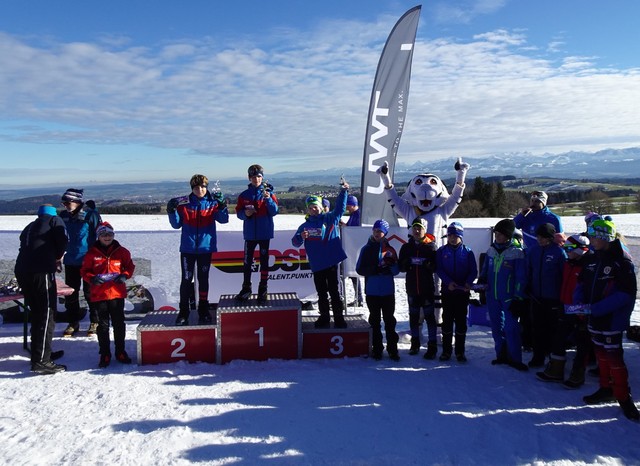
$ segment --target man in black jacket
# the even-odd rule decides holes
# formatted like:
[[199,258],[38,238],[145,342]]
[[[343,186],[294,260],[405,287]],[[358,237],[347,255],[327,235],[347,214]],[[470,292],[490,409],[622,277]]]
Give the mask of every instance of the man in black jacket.
[[64,254],[68,241],[66,230],[64,223],[57,215],[55,208],[50,205],[42,205],[38,211],[38,218],[25,227],[20,236],[20,248],[15,267],[15,274],[25,298],[25,305],[31,310],[31,370],[39,374],[51,374],[66,370],[65,366],[54,363],[51,358],[51,344],[55,325],[54,314],[57,293],[55,277],[58,262]]

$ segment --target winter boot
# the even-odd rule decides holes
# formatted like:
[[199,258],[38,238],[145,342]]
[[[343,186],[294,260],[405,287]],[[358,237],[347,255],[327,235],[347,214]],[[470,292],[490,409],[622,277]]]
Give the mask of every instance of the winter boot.
[[428,344],[426,353],[424,355],[424,359],[431,360],[435,359],[435,358],[437,354],[437,344],[434,342],[429,342]]
[[201,300],[198,304],[198,311],[199,319],[198,324],[211,324],[212,320],[211,315],[209,309],[209,302],[206,300]]
[[564,370],[566,361],[564,357],[552,355],[550,360],[544,371],[535,373],[538,379],[547,382],[563,382],[564,378]]
[[420,343],[420,339],[417,337],[412,337],[411,340],[411,345],[410,349],[408,353],[410,355],[416,355],[419,353],[421,345]]
[[507,350],[506,345],[503,345],[502,349],[501,350],[495,359],[491,361],[491,365],[496,365],[507,364],[509,361],[507,354]]
[[70,323],[64,331],[63,333],[63,337],[69,337],[73,336],[79,332],[79,323]]
[[46,362],[38,362],[32,363],[31,367],[31,371],[41,375],[48,375],[53,374],[67,370],[66,366],[57,364],[51,361]]
[[105,354],[107,355],[101,355],[98,367],[101,368],[105,368],[109,366],[111,359],[111,355],[109,354]]
[[339,314],[338,314],[334,312],[334,327],[336,328],[343,329],[348,327],[347,323],[344,317],[341,313]]
[[591,405],[615,402],[616,400],[610,387],[600,387],[597,391],[590,395],[584,396],[583,400],[586,404]]
[[522,362],[510,360],[506,363],[511,367],[514,368],[519,371],[523,372],[528,371],[529,367],[525,364]]
[[127,364],[131,364],[132,360],[131,359],[128,355],[126,351],[121,351],[116,354],[116,358],[120,363]]
[[397,349],[389,349],[388,347],[387,351],[391,360],[396,361],[396,362],[400,360],[399,354]]
[[332,313],[333,311],[334,327],[337,328],[347,328],[347,323],[344,318],[343,313],[344,309],[343,302],[339,300],[332,299],[331,303]]
[[537,355],[534,351],[534,355],[533,358],[529,361],[528,366],[529,368],[533,368],[544,367],[545,363],[545,357],[538,354]]
[[563,386],[568,389],[576,389],[582,386],[585,382],[585,369],[582,365],[574,363],[568,379],[563,382]]
[[466,333],[455,333],[455,353],[456,357],[459,362],[466,362],[467,360],[465,356]]
[[87,336],[92,336],[96,334],[97,332],[98,323],[91,322],[88,329],[87,334]]
[[633,401],[630,395],[626,401],[619,401],[619,404],[622,409],[625,416],[627,418],[634,421],[640,421],[640,414]]
[[452,352],[452,348],[453,333],[442,333],[442,353],[440,357],[440,361],[448,361],[451,357]]
[[190,311],[188,302],[185,307],[181,302],[180,304],[180,308],[178,316],[176,319],[175,324],[179,326],[185,326],[189,324],[188,319],[189,321],[189,317]]
[[247,301],[251,296],[252,290],[251,286],[252,286],[251,282],[244,282],[241,290],[235,297],[236,300],[241,301]]
[[267,282],[265,281],[260,281],[258,289],[257,303],[263,304],[267,302],[268,297],[267,286]]

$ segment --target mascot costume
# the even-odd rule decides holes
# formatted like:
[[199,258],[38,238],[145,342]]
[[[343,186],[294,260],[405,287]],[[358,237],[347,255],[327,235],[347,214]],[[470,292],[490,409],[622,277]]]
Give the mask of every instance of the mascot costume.
[[427,222],[427,233],[435,237],[437,246],[444,244],[443,238],[446,232],[447,223],[450,216],[454,213],[462,199],[465,186],[466,174],[470,167],[459,158],[455,164],[456,176],[456,183],[450,195],[447,189],[438,176],[431,174],[421,174],[416,176],[410,181],[404,194],[400,197],[395,190],[388,172],[388,162],[379,168],[377,172],[383,181],[389,202],[396,214],[405,219],[410,226],[417,217],[424,218]]
[[[410,181],[404,194],[400,197],[394,188],[389,175],[387,162],[377,170],[385,187],[388,199],[395,213],[405,219],[410,226],[417,217],[425,218],[427,225],[427,234],[433,235],[437,247],[446,243],[446,228],[449,217],[454,213],[462,199],[465,186],[466,174],[470,167],[459,158],[454,167],[456,171],[456,183],[450,196],[447,189],[438,176],[431,174],[421,174],[416,176]],[[434,302],[436,322],[441,323],[442,319],[440,288],[440,278],[434,273],[434,281],[435,289]]]

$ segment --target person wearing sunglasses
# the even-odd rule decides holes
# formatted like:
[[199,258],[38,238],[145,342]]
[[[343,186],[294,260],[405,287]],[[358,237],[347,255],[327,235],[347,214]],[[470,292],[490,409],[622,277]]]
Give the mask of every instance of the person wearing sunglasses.
[[531,247],[537,243],[537,239],[536,230],[542,225],[548,223],[554,226],[557,233],[561,233],[564,231],[560,217],[551,211],[547,206],[548,196],[544,191],[534,191],[531,193],[529,205],[521,210],[513,219],[517,228],[521,230],[526,248]]

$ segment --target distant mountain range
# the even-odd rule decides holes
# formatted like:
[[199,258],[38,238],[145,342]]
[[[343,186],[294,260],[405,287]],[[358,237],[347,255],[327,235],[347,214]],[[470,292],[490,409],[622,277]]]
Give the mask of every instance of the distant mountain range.
[[[596,152],[582,152],[576,151],[559,154],[534,155],[527,152],[496,154],[483,157],[463,158],[471,167],[468,177],[514,176],[520,178],[538,178],[543,177],[578,180],[587,179],[595,180],[606,179],[640,178],[640,147],[623,149],[609,149]],[[394,181],[407,181],[417,173],[433,173],[444,179],[455,178],[454,164],[457,158],[453,155],[451,158],[407,164],[400,162],[395,165]],[[312,180],[316,183],[325,182],[336,183],[342,173],[351,184],[360,184],[362,167],[348,169],[330,169],[305,173],[282,172],[272,177],[280,181],[289,180],[298,182]]]
[[[534,155],[526,152],[498,154],[482,157],[473,157],[463,159],[472,166],[468,176],[472,178],[479,176],[486,177],[510,175],[519,178],[550,178],[580,180],[584,179],[601,180],[640,178],[640,147],[623,149],[609,149],[596,152],[580,152],[576,151],[559,154]],[[91,185],[86,194],[98,200],[122,199],[137,202],[164,202],[171,197],[185,194],[185,182],[168,181],[147,183]],[[280,172],[269,177],[269,181],[279,190],[287,190],[290,186],[303,187],[313,185],[337,185],[342,174],[353,187],[359,187],[361,178],[362,167],[354,167],[345,169],[337,168],[304,172]],[[395,165],[394,182],[405,183],[417,173],[434,173],[445,180],[455,178],[454,165],[456,156],[450,158],[407,164],[400,162]],[[56,194],[53,188],[38,188],[32,185],[24,189],[0,190],[0,203],[30,196],[42,196]],[[230,179],[220,181],[221,188],[225,194],[235,195],[247,187],[247,179]],[[59,194],[63,193],[66,186],[59,189]]]

